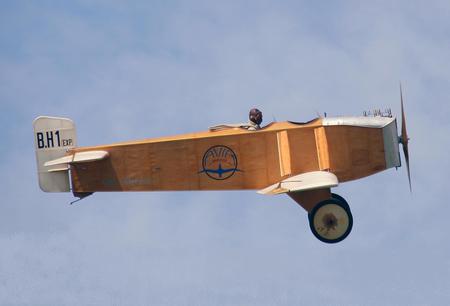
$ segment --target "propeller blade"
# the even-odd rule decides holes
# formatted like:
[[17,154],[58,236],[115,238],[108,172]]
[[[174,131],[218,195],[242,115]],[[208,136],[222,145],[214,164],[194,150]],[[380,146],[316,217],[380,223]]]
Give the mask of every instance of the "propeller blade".
[[412,192],[411,179],[410,171],[409,154],[408,148],[407,146],[403,146],[403,150],[405,158],[407,170],[408,177],[409,183],[410,192]]
[[403,101],[402,88],[400,83],[401,108],[402,118],[401,135],[400,137],[403,148],[403,153],[404,153],[407,170],[408,178],[409,182],[410,192],[412,192],[411,179],[410,171],[409,154],[408,144],[409,140],[407,133],[406,125],[406,121]]
[[402,141],[402,145],[403,144],[407,146],[408,144],[409,139],[407,133],[406,126],[406,122],[404,110],[404,106],[402,94],[402,88],[400,83],[401,106],[402,120],[401,135]]

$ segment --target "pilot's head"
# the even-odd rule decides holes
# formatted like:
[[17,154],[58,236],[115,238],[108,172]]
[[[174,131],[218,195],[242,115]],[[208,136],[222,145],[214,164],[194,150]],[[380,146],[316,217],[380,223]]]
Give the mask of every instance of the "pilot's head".
[[262,112],[256,108],[254,108],[250,110],[249,115],[249,120],[259,125],[262,123],[263,117]]

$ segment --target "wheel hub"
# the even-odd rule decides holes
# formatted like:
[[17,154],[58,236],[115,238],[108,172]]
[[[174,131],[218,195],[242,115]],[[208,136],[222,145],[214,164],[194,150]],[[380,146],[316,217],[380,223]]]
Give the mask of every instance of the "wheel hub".
[[329,214],[325,214],[322,220],[322,221],[324,225],[327,230],[335,230],[338,225],[338,219],[331,213],[327,213]]

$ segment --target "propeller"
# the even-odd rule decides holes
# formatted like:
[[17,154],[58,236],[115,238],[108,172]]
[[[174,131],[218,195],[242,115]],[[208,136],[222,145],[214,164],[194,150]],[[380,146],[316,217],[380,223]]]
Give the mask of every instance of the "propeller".
[[407,133],[405,115],[403,101],[402,90],[401,83],[400,85],[401,109],[402,121],[401,131],[401,135],[399,139],[399,141],[402,145],[406,163],[408,177],[410,190],[412,193],[411,178],[410,172],[409,155],[408,145],[409,139]]

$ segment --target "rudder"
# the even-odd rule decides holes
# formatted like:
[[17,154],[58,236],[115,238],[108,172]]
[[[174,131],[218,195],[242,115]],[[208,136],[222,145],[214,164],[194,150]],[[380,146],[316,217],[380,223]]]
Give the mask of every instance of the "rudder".
[[66,165],[62,165],[44,166],[46,162],[65,156],[68,150],[76,147],[76,131],[74,122],[71,119],[45,116],[40,116],[35,119],[33,123],[36,155],[39,181],[39,185],[42,190],[46,192],[70,192],[69,167]]

